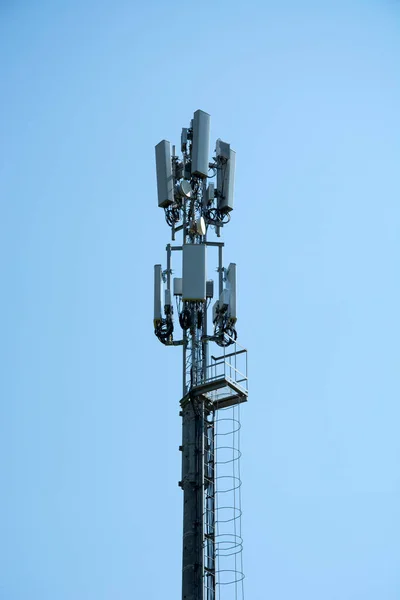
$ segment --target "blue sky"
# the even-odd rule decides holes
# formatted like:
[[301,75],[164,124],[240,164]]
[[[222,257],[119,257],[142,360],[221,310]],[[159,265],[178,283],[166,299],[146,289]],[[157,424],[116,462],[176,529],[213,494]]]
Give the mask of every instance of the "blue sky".
[[182,494],[176,483],[180,478],[180,352],[160,346],[152,332],[152,266],[164,259],[169,232],[156,201],[154,146],[162,138],[176,141],[197,107],[212,115],[212,139],[226,138],[237,152],[236,207],[224,237],[227,244],[226,262],[237,262],[239,283],[239,340],[250,352],[250,401],[242,410],[242,462],[246,587],[246,598],[254,600],[397,600],[400,596],[400,443],[399,316],[400,4],[391,0],[210,2],[46,1],[2,1],[0,9],[0,199],[1,293],[0,390],[0,598],[6,600],[79,600],[178,599],[180,592]]

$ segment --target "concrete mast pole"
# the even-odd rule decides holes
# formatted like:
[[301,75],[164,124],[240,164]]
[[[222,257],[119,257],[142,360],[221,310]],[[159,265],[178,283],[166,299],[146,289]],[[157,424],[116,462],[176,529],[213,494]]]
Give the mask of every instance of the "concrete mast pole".
[[182,404],[182,486],[184,497],[183,522],[183,554],[182,577],[182,600],[204,600],[204,582],[203,578],[204,564],[203,540],[204,536],[203,513],[203,448],[204,430],[203,403],[200,397],[189,397]]

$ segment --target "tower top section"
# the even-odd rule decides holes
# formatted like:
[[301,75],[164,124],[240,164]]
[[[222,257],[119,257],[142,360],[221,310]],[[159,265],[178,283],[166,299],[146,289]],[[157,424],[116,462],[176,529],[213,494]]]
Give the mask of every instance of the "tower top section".
[[[182,246],[167,245],[167,269],[162,269],[161,265],[155,265],[154,294],[154,324],[156,337],[165,345],[172,345],[192,343],[193,352],[192,365],[206,364],[204,356],[208,342],[214,342],[223,348],[236,342],[236,263],[231,263],[227,269],[223,265],[223,242],[210,240],[210,234],[214,231],[219,238],[221,229],[229,222],[233,207],[235,164],[236,154],[227,142],[217,139],[214,152],[210,159],[210,114],[196,109],[188,127],[182,128],[179,150],[167,140],[160,141],[155,148],[156,162],[158,206],[164,210],[167,223],[171,229],[172,241],[178,231],[182,233]],[[210,263],[210,254],[218,250],[218,285],[217,298],[212,307],[212,322],[215,330],[211,336],[207,331],[207,312],[214,297],[214,280],[207,278],[207,268]],[[205,376],[200,368],[193,366],[184,389],[191,389],[195,382],[201,381]],[[178,341],[174,337],[174,299],[179,317],[179,324],[183,332],[183,339]],[[177,273],[172,267],[172,254],[181,253],[181,276],[171,277]],[[200,353],[195,361],[196,352]]]
[[187,235],[193,242],[197,238],[201,242],[209,227],[215,228],[217,235],[220,236],[220,228],[228,223],[233,209],[235,166],[236,152],[230,148],[230,144],[219,139],[216,141],[214,155],[210,158],[210,114],[199,109],[194,114],[188,128],[182,128],[179,157],[176,152],[176,146],[165,140],[160,141],[155,148],[156,159],[158,206],[164,209],[167,223],[172,228],[172,240],[176,231],[183,229],[184,239]]

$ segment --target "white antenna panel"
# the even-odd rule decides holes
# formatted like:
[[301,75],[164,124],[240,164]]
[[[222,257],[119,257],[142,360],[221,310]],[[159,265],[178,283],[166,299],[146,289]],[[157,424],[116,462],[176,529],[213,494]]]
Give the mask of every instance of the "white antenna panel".
[[230,157],[230,144],[225,142],[223,142],[219,137],[216,142],[216,154],[218,158],[221,158],[226,160],[227,161]]
[[226,288],[222,290],[219,301],[220,307],[220,309],[224,311],[225,313],[228,309],[230,304],[230,291]]
[[203,201],[204,206],[206,206],[210,204],[214,201],[214,184],[212,183],[210,183],[207,188],[206,191]]
[[205,301],[206,297],[206,248],[205,244],[183,244],[183,267],[182,300],[187,301]]
[[210,115],[204,111],[198,110],[194,113],[193,126],[192,155],[192,174],[203,178],[207,177],[209,166],[210,125]]
[[170,205],[174,199],[174,191],[171,156],[171,143],[163,139],[155,148],[157,178],[158,200],[158,206],[164,208]]
[[[218,208],[225,212],[233,210],[234,194],[234,178],[235,174],[236,152],[230,148],[229,144],[223,143],[220,144],[220,158],[217,173]],[[226,154],[228,154],[230,158],[226,159]],[[217,151],[218,149],[218,142],[217,144]]]

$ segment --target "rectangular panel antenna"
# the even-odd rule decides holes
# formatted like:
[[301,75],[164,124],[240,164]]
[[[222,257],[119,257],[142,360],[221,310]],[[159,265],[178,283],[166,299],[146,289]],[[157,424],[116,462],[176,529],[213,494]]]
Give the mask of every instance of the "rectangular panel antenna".
[[188,130],[187,128],[183,128],[182,130],[181,137],[181,150],[182,152],[186,152],[187,148],[188,134]]
[[222,141],[221,139],[217,139],[216,144],[216,156],[220,158],[224,159],[227,161],[230,157],[230,144]]
[[219,308],[219,306],[220,304],[218,299],[214,304],[213,307],[213,322],[215,322],[218,316]]
[[[219,162],[217,174],[218,208],[225,212],[233,210],[234,194],[234,178],[235,174],[236,152],[230,148],[230,145],[218,140],[217,145],[217,159],[218,157],[218,142],[220,142],[219,146],[221,154],[219,156],[223,159],[218,161]],[[226,155],[228,155],[229,159],[226,159]]]
[[210,125],[210,115],[204,111],[198,110],[194,113],[193,126],[192,157],[192,174],[203,178],[207,177],[209,166]]
[[173,281],[173,292],[174,296],[182,296],[182,278],[174,278]]
[[161,265],[155,265],[154,268],[154,324],[155,326],[162,321],[162,307],[161,303],[162,287],[162,269]]
[[174,184],[172,172],[171,153],[171,147],[170,142],[163,140],[157,144],[155,148],[157,179],[158,201],[158,206],[164,208],[170,205],[174,199]]
[[206,297],[206,248],[205,244],[183,244],[183,264],[182,301],[205,301]]
[[220,309],[224,311],[225,313],[228,309],[230,304],[230,293],[229,289],[226,288],[222,290],[219,301]]
[[227,281],[230,294],[229,303],[229,314],[230,318],[236,322],[237,318],[236,303],[236,263],[230,263],[226,275]]
[[205,207],[206,206],[210,204],[214,201],[214,184],[212,183],[210,183],[207,188],[206,191],[206,195],[205,193],[203,203]]

